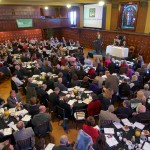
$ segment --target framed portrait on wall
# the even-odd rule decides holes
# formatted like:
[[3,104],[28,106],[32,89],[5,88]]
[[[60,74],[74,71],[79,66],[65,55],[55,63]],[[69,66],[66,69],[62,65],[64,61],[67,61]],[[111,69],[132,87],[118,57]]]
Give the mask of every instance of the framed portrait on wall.
[[119,27],[122,29],[135,30],[136,28],[136,24],[138,9],[138,3],[123,3],[123,5],[122,3],[120,7],[119,22]]
[[89,17],[95,17],[95,8],[89,8]]

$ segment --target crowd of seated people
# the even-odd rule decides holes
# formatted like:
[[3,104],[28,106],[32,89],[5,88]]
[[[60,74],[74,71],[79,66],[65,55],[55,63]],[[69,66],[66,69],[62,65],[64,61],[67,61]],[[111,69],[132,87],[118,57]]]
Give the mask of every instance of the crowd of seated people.
[[[150,95],[150,75],[147,71],[149,70],[144,63],[142,56],[138,55],[135,61],[133,61],[133,65],[127,64],[126,60],[122,60],[118,66],[114,58],[111,58],[109,54],[106,55],[105,59],[101,60],[97,59],[93,62],[88,56],[84,57],[81,63],[77,53],[69,55],[69,51],[67,46],[74,46],[81,47],[79,42],[75,43],[71,39],[67,42],[63,36],[60,42],[57,38],[51,37],[50,40],[39,41],[36,39],[22,41],[21,39],[12,42],[8,41],[1,46],[0,55],[3,64],[0,67],[4,67],[8,70],[0,70],[0,77],[1,73],[7,75],[7,71],[8,71],[12,81],[14,82],[17,88],[22,87],[25,95],[27,95],[27,89],[32,88],[35,90],[37,97],[32,95],[30,99],[30,103],[26,104],[18,93],[12,90],[5,104],[3,98],[0,98],[0,107],[16,108],[18,110],[26,108],[32,116],[31,123],[32,128],[28,127],[26,129],[24,123],[19,121],[17,124],[19,131],[15,132],[14,136],[16,143],[20,134],[25,133],[25,137],[21,137],[25,139],[29,137],[33,138],[33,145],[39,147],[42,145],[43,150],[45,146],[43,141],[41,141],[41,145],[34,142],[34,138],[38,133],[39,126],[44,122],[49,122],[49,131],[52,132],[52,126],[50,122],[51,118],[50,114],[46,112],[46,107],[55,113],[57,113],[57,106],[61,107],[65,110],[66,117],[70,119],[74,118],[73,105],[68,105],[68,99],[66,96],[62,98],[61,93],[69,88],[77,86],[84,88],[93,92],[92,96],[92,101],[87,105],[86,109],[87,123],[83,125],[83,131],[90,136],[92,137],[93,149],[97,150],[101,146],[107,148],[105,136],[100,134],[97,130],[93,128],[95,121],[93,118],[95,115],[99,115],[99,127],[103,126],[106,122],[120,122],[120,115],[130,119],[134,123],[137,118],[140,122],[141,115],[143,120],[150,117],[150,113],[147,109],[147,100]],[[53,148],[54,149],[73,149],[71,145],[68,142],[68,138],[64,136],[60,138],[60,145]],[[43,79],[43,84],[41,85],[34,82],[33,75],[38,75],[40,76],[38,80]],[[126,91],[127,100],[122,100],[122,96]],[[58,76],[58,79],[48,75],[48,73],[54,74]],[[46,72],[47,74],[44,78],[40,73]],[[45,92],[50,90],[54,91],[49,94]],[[114,41],[120,45],[119,40]],[[28,63],[34,63],[29,67]],[[6,147],[12,147],[8,143]],[[122,42],[125,43],[125,37]],[[126,71],[122,72],[125,67]],[[50,53],[46,52],[50,49]],[[114,107],[118,107],[115,111]],[[86,70],[87,66],[90,69]],[[91,135],[91,130],[93,131]]]

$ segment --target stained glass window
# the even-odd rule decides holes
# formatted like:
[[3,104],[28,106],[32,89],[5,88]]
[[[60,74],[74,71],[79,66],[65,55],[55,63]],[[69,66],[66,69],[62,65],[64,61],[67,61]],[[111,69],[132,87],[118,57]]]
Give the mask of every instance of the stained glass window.
[[121,26],[121,28],[128,29],[135,29],[136,18],[137,14],[137,4],[126,4],[128,5],[123,5],[122,10]]

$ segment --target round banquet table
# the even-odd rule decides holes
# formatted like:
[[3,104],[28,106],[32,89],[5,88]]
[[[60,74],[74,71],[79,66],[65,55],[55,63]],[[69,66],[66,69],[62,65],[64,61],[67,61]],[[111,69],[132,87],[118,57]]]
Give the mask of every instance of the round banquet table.
[[[135,126],[134,130],[132,127],[129,127],[129,131],[125,131],[121,128],[122,129],[117,129],[113,124],[113,123],[110,124],[103,127],[106,128],[114,128],[114,132],[115,132],[114,136],[118,142],[119,143],[115,146],[109,148],[112,150],[118,150],[120,148],[124,148],[122,149],[128,150],[128,146],[123,140],[119,141],[119,136],[117,136],[117,132],[120,132],[122,136],[122,138],[126,138],[126,139],[131,141],[133,135],[134,137],[135,135],[135,143],[132,144],[138,143],[139,145],[140,143],[140,137],[136,137],[135,134],[135,132],[137,128]],[[143,130],[147,130],[150,131],[150,126],[148,125],[146,126],[145,126]],[[101,132],[105,133],[104,132],[103,128],[102,127]],[[149,136],[150,138],[150,135],[145,137],[147,137],[147,140]],[[143,146],[145,142],[145,140],[142,145]],[[150,143],[150,141],[146,141],[149,143]],[[135,150],[137,149],[135,148],[134,148]]]

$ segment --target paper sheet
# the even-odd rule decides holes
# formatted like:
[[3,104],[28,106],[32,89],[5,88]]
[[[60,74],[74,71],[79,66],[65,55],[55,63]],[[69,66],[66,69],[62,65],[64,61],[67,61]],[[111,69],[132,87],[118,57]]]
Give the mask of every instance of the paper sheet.
[[17,114],[21,116],[23,116],[29,112],[25,109],[22,110],[18,111],[17,110]]
[[93,100],[87,98],[88,99],[86,99],[82,102],[88,104]]
[[31,120],[31,116],[30,115],[26,115],[20,120],[25,121],[30,121]]
[[123,128],[123,125],[122,124],[118,122],[115,122],[113,123],[116,128],[119,129]]
[[10,108],[9,111],[10,115],[12,113],[15,113],[16,109],[17,108]]
[[13,134],[12,133],[12,129],[10,128],[5,128],[3,133],[4,135],[5,136]]
[[68,103],[71,107],[77,100],[75,99],[74,99],[73,100],[69,100]]
[[141,123],[137,122],[135,122],[134,125],[134,127],[136,127],[142,130],[144,130],[142,129],[146,126]]
[[49,143],[45,149],[46,150],[52,150],[55,145],[56,144],[50,143]]
[[119,143],[118,142],[115,138],[114,136],[106,135],[105,134],[107,144],[111,147],[114,146],[115,146]]
[[131,126],[132,126],[132,123],[126,118],[121,120],[122,121],[124,125]]
[[0,113],[4,114],[2,113],[4,113],[4,108],[0,108]]
[[47,90],[48,95],[49,95],[54,92],[53,91],[51,88],[48,92]]
[[114,134],[115,132],[114,133],[114,128],[104,128],[104,133],[107,134]]
[[146,142],[145,143],[143,147],[143,150],[150,150],[150,143]]

